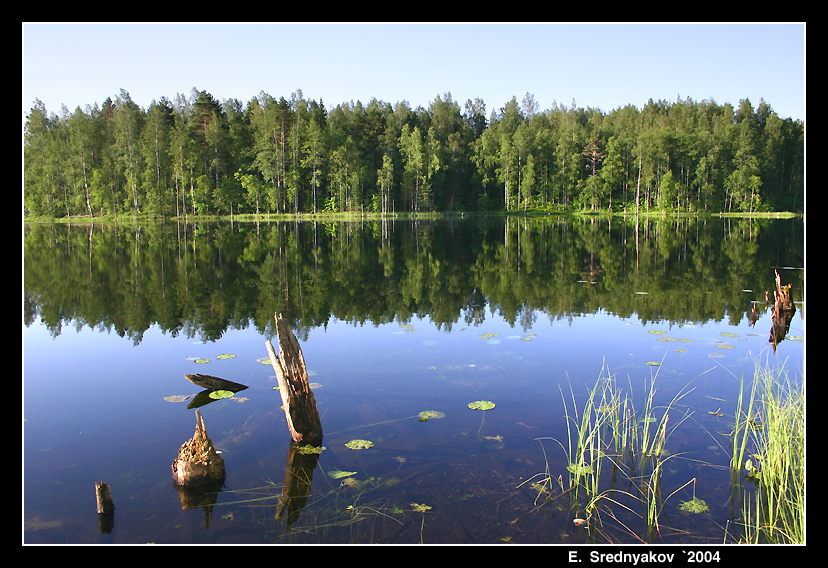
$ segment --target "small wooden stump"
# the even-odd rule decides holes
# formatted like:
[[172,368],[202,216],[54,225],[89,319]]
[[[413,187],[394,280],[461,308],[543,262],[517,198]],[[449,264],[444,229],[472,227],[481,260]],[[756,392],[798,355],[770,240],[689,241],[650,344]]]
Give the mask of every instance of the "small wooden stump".
[[97,506],[97,512],[100,514],[111,513],[114,509],[114,505],[111,490],[107,483],[103,481],[99,483],[95,483],[96,498]]
[[265,341],[268,353],[277,378],[286,418],[292,440],[296,443],[317,445],[321,443],[323,434],[315,398],[311,390],[302,350],[295,335],[280,314],[275,315],[277,336],[280,349],[278,358],[270,341]]
[[225,475],[224,461],[215,449],[211,440],[207,434],[203,419],[199,410],[196,410],[196,429],[193,437],[181,446],[178,456],[172,464],[173,475],[177,484],[181,486],[197,486],[211,484],[224,479]]
[[101,481],[100,483],[96,482],[95,487],[97,510],[99,522],[99,527],[101,534],[110,534],[114,525],[114,511],[115,507],[112,497],[111,489],[106,482]]

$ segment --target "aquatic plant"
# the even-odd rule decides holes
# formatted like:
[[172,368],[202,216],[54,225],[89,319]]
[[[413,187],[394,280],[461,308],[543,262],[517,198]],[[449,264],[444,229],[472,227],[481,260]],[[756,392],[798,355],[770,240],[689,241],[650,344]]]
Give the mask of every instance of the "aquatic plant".
[[213,399],[220,399],[229,398],[233,397],[235,393],[232,391],[218,389],[220,390],[214,390],[208,393],[208,396]]
[[430,419],[439,419],[445,417],[445,413],[439,411],[429,410],[427,411],[423,411],[418,414],[418,417],[420,421],[424,422]]
[[420,544],[423,544],[423,533],[425,516],[425,512],[432,509],[432,507],[428,505],[424,504],[420,504],[414,502],[410,503],[414,512],[418,512],[423,514],[421,523],[420,534]]
[[698,514],[709,510],[707,503],[703,500],[693,496],[691,500],[681,502],[679,507],[682,511],[689,512],[694,514]]
[[192,395],[170,395],[165,397],[164,396],[164,400],[170,402],[183,402],[191,398]]
[[307,444],[302,446],[298,446],[296,449],[298,453],[305,455],[319,454],[327,448],[323,446],[314,446],[310,444]]
[[468,408],[475,410],[479,410],[483,411],[483,416],[481,419],[481,423],[477,434],[479,440],[485,418],[485,411],[489,410],[495,407],[495,405],[492,401],[480,400],[479,401],[475,401],[468,404]]
[[333,469],[329,471],[328,470],[327,475],[334,479],[339,479],[358,474],[354,471],[342,471],[337,469]]
[[[599,378],[588,392],[580,408],[570,385],[571,408],[561,391],[567,428],[567,438],[563,441],[552,438],[567,455],[568,488],[564,485],[563,476],[556,478],[561,492],[554,497],[551,493],[554,478],[546,460],[546,470],[521,483],[529,483],[537,493],[536,503],[543,494],[548,502],[567,493],[576,518],[585,517],[584,527],[592,532],[601,530],[601,516],[605,515],[615,520],[631,534],[643,541],[652,539],[655,533],[660,532],[659,519],[666,501],[686,485],[681,486],[665,498],[661,497],[661,478],[666,462],[677,457],[666,452],[665,447],[670,434],[693,413],[680,408],[679,401],[693,390],[681,389],[665,407],[655,406],[655,386],[658,370],[649,382],[643,408],[638,411],[631,396],[622,392],[614,378],[603,367]],[[642,537],[622,522],[616,513],[619,508],[629,511],[645,521],[646,534]],[[637,501],[642,509],[636,513],[629,505]],[[601,481],[609,471],[610,486]],[[670,423],[670,414],[679,417]],[[619,481],[627,485],[622,490]]]
[[[805,524],[804,466],[805,460],[805,384],[804,375],[797,381],[792,381],[783,367],[776,367],[755,361],[754,376],[746,401],[744,379],[742,382],[736,406],[731,465],[736,483],[742,494],[742,524],[744,541],[751,543],[804,544]],[[746,480],[755,484],[755,490],[743,488],[740,483],[742,474]]]
[[344,444],[347,448],[356,450],[367,449],[373,447],[374,445],[372,441],[361,439],[354,439]]

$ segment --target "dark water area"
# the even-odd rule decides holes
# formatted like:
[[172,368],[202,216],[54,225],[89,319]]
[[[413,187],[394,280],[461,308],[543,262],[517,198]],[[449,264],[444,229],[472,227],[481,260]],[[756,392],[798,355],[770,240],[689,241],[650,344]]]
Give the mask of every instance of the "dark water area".
[[[719,544],[732,537],[735,509],[728,437],[741,381],[751,379],[755,364],[784,367],[794,379],[804,375],[804,237],[802,220],[658,219],[474,218],[426,221],[32,225],[24,226],[23,419],[23,541],[28,544],[261,544],[278,543],[491,544],[666,543]],[[648,535],[638,501],[604,511],[587,529],[572,525],[577,508],[567,494],[548,501],[532,484],[544,472],[567,483],[567,410],[571,414],[601,377],[611,377],[633,400],[642,401],[654,384],[656,414],[679,396],[666,448],[672,456],[659,481],[665,500],[658,533]],[[309,492],[289,518],[277,514],[291,440],[264,342],[275,341],[274,313],[282,313],[301,343],[321,417],[324,448],[305,471]],[[189,502],[173,482],[171,464],[196,427],[192,399],[201,389],[184,378],[186,373],[202,373],[241,383],[248,389],[200,407],[210,437],[225,461],[226,481],[217,492]],[[773,347],[766,291],[772,300],[776,273],[791,289],[797,310],[785,339]],[[102,533],[96,511],[94,483],[107,481],[116,507],[112,529]],[[696,516],[679,508],[695,494],[709,503],[710,511]],[[353,439],[370,440],[371,448],[354,450],[345,445]],[[486,412],[468,407],[480,399],[496,404]],[[443,415],[420,420],[424,410]]]

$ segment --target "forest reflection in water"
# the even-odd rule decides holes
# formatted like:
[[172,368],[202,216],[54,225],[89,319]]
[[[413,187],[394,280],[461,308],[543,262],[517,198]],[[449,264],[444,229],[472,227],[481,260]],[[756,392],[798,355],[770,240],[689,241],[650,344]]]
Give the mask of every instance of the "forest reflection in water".
[[[711,412],[732,396],[726,381],[769,343],[770,319],[763,303],[777,272],[791,287],[798,311],[791,335],[801,335],[804,316],[804,247],[801,220],[686,219],[494,218],[332,222],[26,225],[24,247],[25,520],[27,542],[497,542],[556,542],[574,538],[566,514],[534,507],[530,486],[516,487],[545,467],[538,437],[565,435],[560,389],[582,393],[608,365],[637,385],[655,372],[644,361],[668,358],[659,370],[660,396],[670,397],[692,380],[696,391],[682,400],[711,431],[727,425]],[[201,405],[209,433],[227,463],[228,484],[196,515],[184,515],[168,469],[179,447],[193,432],[193,410],[164,400],[193,387],[183,375],[195,372],[217,375],[249,386],[237,396]],[[265,339],[275,336],[274,313],[283,313],[303,345],[325,429],[323,453],[301,458],[291,446],[268,365],[259,365]],[[703,539],[721,539],[730,474],[702,468],[665,473],[664,485],[671,491],[695,475],[697,492],[721,507],[703,529]],[[290,515],[295,530],[287,533],[266,507],[247,507],[250,498],[273,506],[290,463],[307,474],[300,507]],[[116,508],[115,531],[106,538],[85,527],[93,482],[104,478],[113,486]],[[728,461],[698,430],[683,428],[672,438],[670,448],[719,465]],[[801,365],[801,342],[785,341],[781,358],[800,351],[792,366]],[[565,473],[566,465],[547,443],[551,470]],[[369,450],[350,450],[345,443],[362,437],[375,443]],[[484,413],[467,405],[482,399],[497,405]],[[420,424],[416,416],[431,410],[446,416]],[[356,471],[347,484],[334,476]],[[669,336],[694,343],[663,343]],[[190,355],[213,360],[200,366]]]
[[[227,330],[249,326],[272,332],[274,312],[283,313],[300,335],[313,327],[325,325],[331,319],[376,324],[424,315],[444,329],[485,319],[484,305],[525,330],[540,313],[559,320],[602,310],[625,319],[634,315],[641,321],[699,322],[728,320],[737,324],[774,285],[774,269],[804,268],[804,241],[802,220],[710,219],[682,218],[674,219],[520,218],[499,219],[339,222],[217,223],[117,225],[26,225],[24,247],[24,317],[28,324],[37,316],[56,334],[70,321],[112,330],[137,342],[153,323],[166,332],[215,340]],[[805,270],[787,270],[784,281],[793,283],[794,301],[802,301]]]

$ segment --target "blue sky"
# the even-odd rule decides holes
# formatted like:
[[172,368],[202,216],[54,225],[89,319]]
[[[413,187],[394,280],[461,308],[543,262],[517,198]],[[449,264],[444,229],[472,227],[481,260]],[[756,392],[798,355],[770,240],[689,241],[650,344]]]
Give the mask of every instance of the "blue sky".
[[448,91],[462,107],[467,99],[482,98],[488,115],[515,96],[519,102],[528,91],[543,110],[559,105],[598,108],[605,112],[630,104],[642,109],[649,99],[712,99],[721,104],[749,98],[755,108],[762,97],[783,118],[805,119],[805,23],[690,24],[652,23],[639,24],[449,23],[285,24],[23,23],[22,105],[24,117],[38,97],[50,112],[59,113],[64,103],[70,111],[113,98],[123,89],[143,108],[164,96],[172,100],[177,93],[188,95],[193,87],[210,92],[219,101],[233,97],[245,104],[262,90],[277,98],[301,89],[305,98],[323,102],[328,109],[347,101],[407,101],[411,107],[425,106]]

